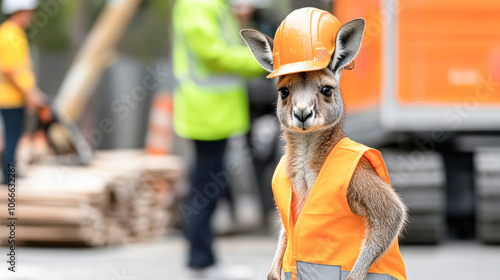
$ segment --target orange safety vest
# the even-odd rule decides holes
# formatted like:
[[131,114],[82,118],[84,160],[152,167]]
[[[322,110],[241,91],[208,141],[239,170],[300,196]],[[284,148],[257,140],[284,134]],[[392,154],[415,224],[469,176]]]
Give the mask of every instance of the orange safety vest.
[[[346,193],[353,174],[361,157],[365,156],[370,162],[379,176],[390,185],[389,176],[380,152],[357,143],[346,137],[337,143],[325,161],[311,190],[304,206],[294,226],[291,210],[292,198],[292,184],[286,175],[285,154],[278,165],[273,177],[272,185],[275,198],[287,236],[287,246],[282,263],[285,274],[285,280],[310,280],[329,279],[342,280],[346,279],[353,267],[360,251],[365,232],[364,219],[352,213],[347,202]],[[392,245],[371,267],[368,272],[367,280],[406,280],[405,268],[397,240]]]

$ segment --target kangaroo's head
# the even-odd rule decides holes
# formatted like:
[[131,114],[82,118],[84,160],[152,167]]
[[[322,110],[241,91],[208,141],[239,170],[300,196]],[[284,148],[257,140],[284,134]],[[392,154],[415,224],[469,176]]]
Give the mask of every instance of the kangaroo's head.
[[[306,132],[331,128],[339,124],[344,114],[344,105],[339,88],[339,84],[342,70],[350,65],[359,50],[364,30],[365,23],[364,19],[355,19],[342,26],[337,34],[332,34],[335,45],[335,50],[331,56],[329,65],[325,69],[283,75],[279,77],[277,84],[279,94],[277,104],[277,116],[284,130]],[[269,72],[273,72],[273,39],[255,30],[242,30],[241,34],[259,64]]]

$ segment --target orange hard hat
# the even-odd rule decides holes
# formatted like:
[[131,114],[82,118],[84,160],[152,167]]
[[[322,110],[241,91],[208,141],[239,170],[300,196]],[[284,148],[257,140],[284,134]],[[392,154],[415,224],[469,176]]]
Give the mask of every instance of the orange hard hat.
[[273,50],[273,61],[274,71],[269,74],[266,78],[273,78],[287,74],[324,69],[329,65],[330,59],[335,49],[335,41],[337,33],[341,27],[340,21],[330,13],[326,11],[314,8],[302,8],[294,11],[287,16],[280,25],[275,35]]

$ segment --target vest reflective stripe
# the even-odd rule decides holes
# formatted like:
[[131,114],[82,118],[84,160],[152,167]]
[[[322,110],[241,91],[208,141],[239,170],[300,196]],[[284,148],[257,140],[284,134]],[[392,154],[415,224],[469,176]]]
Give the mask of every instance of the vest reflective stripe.
[[[196,71],[195,59],[189,50],[185,50],[189,53],[187,54],[189,67],[189,75],[180,78],[182,79],[178,82],[185,82],[192,81],[197,85],[201,87],[217,87],[226,89],[227,88],[239,88],[245,81],[240,76],[236,75],[210,75],[206,77],[199,77]],[[217,93],[224,93],[224,91],[214,91]]]
[[[295,225],[291,216],[292,186],[285,170],[286,154],[280,161],[273,177],[273,190],[275,198],[287,235],[288,242],[282,264],[286,279],[294,280],[325,279],[346,279],[359,254],[365,231],[363,218],[352,213],[347,202],[346,193],[353,174],[361,157],[367,158],[381,178],[390,184],[390,180],[383,159],[378,151],[352,141],[348,138],[343,138],[331,151],[321,169]],[[369,276],[365,279],[376,280],[382,279],[393,280],[406,280],[406,275],[403,260],[400,253],[397,239],[387,252],[376,261],[369,270]]]
[[[297,280],[346,280],[350,272],[351,271],[343,271],[340,266],[336,266],[328,265],[307,263],[298,261],[297,264]],[[368,273],[365,280],[398,280],[391,276],[384,274]],[[291,279],[291,273],[288,272],[289,277],[284,279]]]
[[[189,48],[186,47],[182,48],[178,48],[176,52],[183,52],[182,56],[185,57],[187,65],[187,71],[182,72],[177,70],[176,78],[178,83],[183,84],[181,83],[193,82],[197,86],[202,87],[206,87],[224,89],[221,91],[207,91],[207,93],[223,93],[228,91],[226,90],[234,90],[234,88],[239,89],[245,83],[244,79],[237,75],[233,75],[215,74],[212,73],[203,75],[199,65],[197,65],[196,60]],[[181,42],[185,41],[183,37],[176,33],[175,32],[175,37],[177,41]],[[184,45],[186,43],[181,43]]]

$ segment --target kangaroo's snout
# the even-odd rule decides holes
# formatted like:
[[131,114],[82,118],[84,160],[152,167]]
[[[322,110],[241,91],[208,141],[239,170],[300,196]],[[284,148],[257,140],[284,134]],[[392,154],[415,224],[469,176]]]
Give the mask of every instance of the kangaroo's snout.
[[313,116],[313,112],[312,108],[297,108],[293,110],[294,117],[299,120],[299,121],[304,122],[309,118]]
[[312,121],[314,117],[314,115],[313,106],[294,106],[293,110],[292,111],[293,115],[294,125],[299,128],[304,130],[312,126]]

